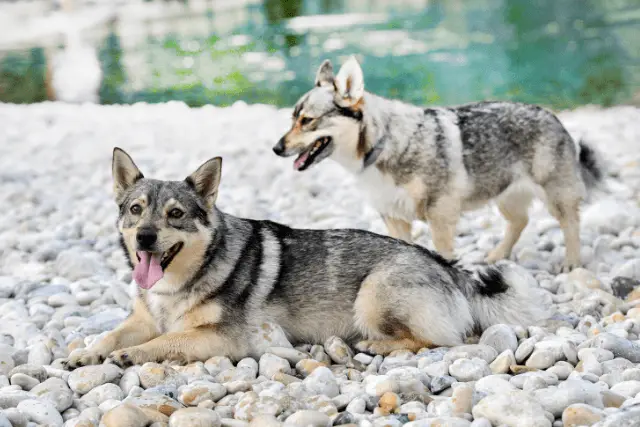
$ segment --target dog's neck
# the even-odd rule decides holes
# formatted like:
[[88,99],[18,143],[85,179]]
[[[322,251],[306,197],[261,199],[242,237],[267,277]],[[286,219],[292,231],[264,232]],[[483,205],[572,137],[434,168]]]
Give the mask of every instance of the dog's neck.
[[363,153],[362,162],[362,171],[376,164],[382,157],[386,146],[393,141],[393,137],[394,127],[401,125],[400,117],[417,112],[422,112],[421,108],[413,105],[404,103],[396,100],[392,100],[366,92],[361,112],[362,116],[358,145],[358,152]]

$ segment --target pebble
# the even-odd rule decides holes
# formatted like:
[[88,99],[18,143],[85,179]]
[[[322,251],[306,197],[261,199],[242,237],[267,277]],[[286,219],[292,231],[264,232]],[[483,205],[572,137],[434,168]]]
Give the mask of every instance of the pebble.
[[52,427],[61,427],[64,422],[62,417],[54,405],[49,400],[39,400],[31,399],[22,401],[17,405],[17,409],[27,417],[30,421]]
[[169,417],[169,427],[221,427],[221,420],[218,414],[211,409],[201,408],[184,408],[176,411]]
[[605,413],[600,409],[584,404],[572,404],[565,409],[562,414],[563,427],[571,427],[590,426],[596,423],[602,419]]
[[495,358],[495,359],[489,366],[493,374],[503,374],[509,372],[510,365],[515,365],[516,363],[515,355],[511,349],[506,349]]
[[515,390],[507,392],[490,395],[485,397],[481,400],[473,407],[472,412],[474,418],[485,418],[495,425],[505,424],[514,427],[551,427],[552,423],[545,415],[545,410],[540,404],[533,400],[524,392]]
[[179,395],[178,400],[183,404],[187,406],[196,406],[205,401],[211,401],[216,402],[226,395],[227,391],[226,387],[222,384],[201,380],[196,380],[186,385],[182,386],[178,391]]
[[310,375],[306,377],[302,383],[308,390],[314,394],[319,394],[324,395],[330,398],[335,397],[339,394],[339,386],[331,370],[322,366],[315,369]]
[[75,369],[69,376],[68,383],[70,388],[75,392],[81,394],[85,394],[94,388],[100,385],[117,380],[122,376],[123,372],[120,368],[112,364],[104,364],[100,365],[87,366]]
[[52,377],[36,386],[30,392],[42,400],[48,400],[52,402],[60,413],[64,412],[67,409],[73,404],[73,393],[67,384],[67,382],[59,378]]
[[331,419],[327,415],[317,411],[307,410],[302,410],[296,412],[288,417],[285,422],[293,427],[293,426],[302,427],[330,427],[332,424]]
[[518,346],[518,340],[515,333],[512,328],[504,324],[496,324],[486,329],[482,335],[479,344],[487,345],[494,348],[499,354],[506,350],[516,351]]
[[[290,110],[239,103],[229,108],[208,107],[189,109],[177,103],[109,107],[48,103],[29,106],[0,105],[0,141],[0,155],[6,162],[0,194],[13,208],[0,215],[0,413],[15,427],[32,427],[49,424],[29,419],[17,407],[54,408],[68,427],[98,427],[187,425],[185,413],[217,418],[223,427],[285,426],[287,420],[314,425],[306,416],[325,422],[374,427],[407,425],[469,427],[591,424],[619,427],[639,419],[640,306],[633,302],[640,297],[640,210],[636,202],[640,190],[639,157],[634,144],[640,135],[640,112],[635,108],[590,109],[559,113],[570,129],[585,131],[613,162],[608,194],[587,202],[580,232],[584,265],[567,274],[556,274],[566,250],[561,229],[543,207],[531,206],[531,229],[522,236],[516,256],[523,280],[535,287],[537,301],[552,303],[555,315],[533,326],[497,323],[463,345],[411,351],[399,350],[385,357],[357,353],[340,337],[330,337],[323,342],[291,345],[281,327],[271,322],[259,323],[247,337],[253,354],[237,362],[223,356],[188,364],[162,362],[122,370],[109,363],[65,372],[60,361],[72,350],[90,347],[128,316],[136,287],[116,234],[113,199],[106,189],[110,184],[109,152],[118,141],[137,141],[136,149],[151,173],[176,177],[202,151],[201,140],[213,136],[222,156],[238,166],[227,170],[225,185],[235,190],[220,193],[219,206],[231,213],[320,228],[353,227],[387,234],[381,219],[353,195],[352,183],[337,172],[341,168],[331,161],[300,175],[276,162],[261,162],[248,122],[257,123],[264,140],[275,141],[289,124]],[[474,216],[462,216],[455,248],[464,263],[480,262],[497,243],[504,226],[494,212],[479,210]],[[417,245],[431,245],[428,225],[415,223]],[[178,156],[161,156],[177,138],[185,148]],[[53,138],[56,150],[43,150],[42,141]],[[68,150],[82,155],[83,162],[72,162]],[[36,164],[42,173],[24,181]],[[250,184],[260,182],[260,197],[256,197]],[[80,140],[94,141],[89,150]],[[520,421],[510,415],[524,413]]]
[[471,359],[456,359],[449,368],[449,374],[458,380],[463,382],[470,381],[474,381],[491,374],[491,371],[485,360],[478,358]]
[[265,353],[260,357],[259,366],[259,374],[264,376],[267,378],[272,378],[275,374],[279,373],[283,373],[288,374],[292,371],[289,363],[287,359],[282,358],[270,353]]

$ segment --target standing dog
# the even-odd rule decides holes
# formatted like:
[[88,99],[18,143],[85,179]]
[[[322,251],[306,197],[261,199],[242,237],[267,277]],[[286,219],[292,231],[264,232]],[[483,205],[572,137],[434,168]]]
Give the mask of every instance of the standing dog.
[[252,353],[247,338],[253,328],[269,321],[279,324],[293,342],[319,343],[336,334],[349,341],[358,340],[357,348],[362,351],[385,354],[402,347],[416,351],[424,346],[461,344],[467,334],[481,330],[495,323],[530,324],[545,316],[528,285],[528,280],[507,266],[485,268],[472,272],[460,269],[425,248],[361,230],[299,230],[272,222],[242,219],[221,212],[214,207],[220,180],[221,158],[210,159],[183,181],[163,181],[144,178],[130,157],[123,150],[115,149],[113,160],[114,187],[119,210],[118,226],[124,251],[133,267],[133,276],[139,287],[131,316],[91,348],[74,352],[66,362],[70,368],[98,363],[108,357],[120,366],[172,359],[184,361],[205,360],[213,356],[227,356],[236,360]]
[[507,223],[505,238],[486,258],[489,263],[508,257],[528,221],[528,208],[534,195],[545,201],[550,212],[559,222],[564,234],[566,246],[565,271],[580,265],[579,205],[585,195],[586,186],[591,187],[601,179],[602,173],[593,150],[582,144],[576,144],[555,115],[537,106],[507,102],[482,102],[451,108],[423,108],[380,97],[365,91],[362,69],[352,56],[335,76],[328,60],[323,63],[317,73],[315,87],[302,97],[295,106],[292,127],[272,149],[279,156],[299,155],[293,165],[300,172],[330,156],[357,176],[358,183],[367,191],[375,208],[381,213],[391,236],[411,242],[411,220],[429,221],[435,248],[446,258],[453,258],[455,231],[461,212],[478,208],[494,198]]

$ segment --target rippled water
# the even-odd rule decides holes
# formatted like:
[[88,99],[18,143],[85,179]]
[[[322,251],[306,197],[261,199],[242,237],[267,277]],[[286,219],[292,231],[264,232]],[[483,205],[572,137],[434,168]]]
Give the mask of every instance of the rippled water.
[[254,2],[249,1],[238,6],[221,8],[211,2],[209,7],[195,11],[187,3],[182,14],[160,23],[148,18],[135,26],[117,24],[95,41],[106,75],[102,93],[102,102],[164,101],[177,98],[195,106],[207,103],[228,104],[240,99],[250,102],[268,102],[287,107],[311,87],[317,66],[327,57],[337,66],[352,52],[357,55],[363,66],[367,90],[419,104],[453,104],[482,99],[507,99],[538,103],[560,108],[592,103],[607,105],[629,102],[640,94],[640,0],[436,0],[422,1],[270,0]]

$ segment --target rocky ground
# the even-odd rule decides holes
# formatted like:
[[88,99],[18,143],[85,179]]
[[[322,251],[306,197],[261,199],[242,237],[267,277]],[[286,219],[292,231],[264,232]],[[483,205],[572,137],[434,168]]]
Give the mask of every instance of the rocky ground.
[[[0,107],[0,426],[229,426],[312,426],[345,425],[376,426],[527,427],[595,425],[640,427],[640,108],[618,107],[605,110],[586,108],[559,115],[570,131],[602,150],[610,166],[606,192],[596,194],[583,211],[582,251],[586,269],[557,275],[565,249],[559,226],[540,205],[533,206],[531,220],[512,257],[536,278],[546,299],[558,311],[554,318],[531,328],[499,324],[486,331],[476,344],[414,352],[400,351],[385,358],[353,353],[341,340],[292,347],[273,324],[264,336],[270,349],[258,360],[247,358],[235,364],[221,357],[185,366],[149,363],[124,370],[109,364],[81,368],[69,373],[59,363],[72,350],[86,346],[119,323],[130,309],[131,274],[120,251],[115,228],[116,206],[111,197],[110,157],[114,145],[128,150],[146,175],[176,180],[185,176],[205,160],[219,154],[224,160],[219,207],[235,215],[276,220],[303,228],[355,227],[385,233],[384,225],[339,166],[328,161],[304,173],[293,172],[292,160],[275,157],[270,148],[289,124],[290,111],[260,105],[192,109],[178,103],[162,105],[106,106],[74,106],[51,104]],[[467,214],[460,223],[457,251],[464,263],[480,262],[502,235],[504,222],[492,207]],[[427,225],[415,223],[414,230],[419,243],[431,247]]]

